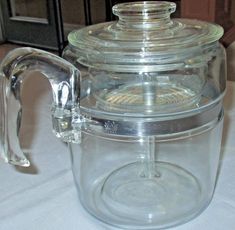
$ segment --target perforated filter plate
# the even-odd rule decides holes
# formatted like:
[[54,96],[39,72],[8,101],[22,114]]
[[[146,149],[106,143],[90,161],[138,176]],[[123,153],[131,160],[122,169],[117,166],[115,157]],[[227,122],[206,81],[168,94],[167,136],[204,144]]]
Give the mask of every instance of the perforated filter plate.
[[98,103],[100,108],[107,109],[105,107],[121,109],[119,108],[128,109],[137,109],[137,110],[142,108],[146,109],[151,106],[151,110],[170,109],[176,110],[180,106],[189,106],[194,103],[198,97],[196,93],[192,90],[181,85],[175,85],[152,83],[144,83],[146,84],[127,85],[120,87],[117,89],[107,92],[103,92],[97,96]]

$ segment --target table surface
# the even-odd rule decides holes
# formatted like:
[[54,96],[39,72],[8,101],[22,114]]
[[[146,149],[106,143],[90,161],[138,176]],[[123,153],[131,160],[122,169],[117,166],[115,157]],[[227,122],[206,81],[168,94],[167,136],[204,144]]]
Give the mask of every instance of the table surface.
[[[71,171],[70,158],[66,145],[56,138],[52,133],[51,128],[50,105],[51,101],[50,88],[48,82],[41,77],[36,77],[26,80],[24,85],[23,102],[24,106],[23,115],[23,122],[21,132],[21,144],[31,163],[30,168],[22,168],[13,166],[0,162],[0,230],[99,230],[104,230],[113,229],[97,221],[84,210],[79,202]],[[235,229],[235,143],[234,139],[235,131],[235,82],[228,82],[227,93],[224,100],[225,110],[225,119],[222,150],[222,161],[221,168],[215,192],[213,199],[209,206],[201,215],[187,223],[171,229],[178,230],[226,230]]]

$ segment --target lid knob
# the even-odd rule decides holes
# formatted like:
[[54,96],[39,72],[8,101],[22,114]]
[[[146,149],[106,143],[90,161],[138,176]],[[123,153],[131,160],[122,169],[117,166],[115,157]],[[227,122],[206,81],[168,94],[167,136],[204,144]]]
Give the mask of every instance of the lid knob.
[[123,3],[115,5],[112,9],[113,10],[113,14],[119,17],[118,25],[122,27],[128,28],[132,28],[136,29],[138,28],[151,29],[153,26],[155,30],[157,26],[158,27],[162,28],[164,27],[168,27],[173,23],[170,18],[170,14],[176,11],[176,4],[171,2],[161,1],[142,1],[144,2],[139,2]]

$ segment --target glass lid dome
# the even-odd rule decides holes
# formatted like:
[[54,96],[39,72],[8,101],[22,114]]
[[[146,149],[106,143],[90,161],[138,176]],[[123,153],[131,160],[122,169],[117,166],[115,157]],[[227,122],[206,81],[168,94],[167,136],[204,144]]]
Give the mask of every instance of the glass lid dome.
[[[145,67],[145,72],[150,72],[155,71],[156,67],[161,70],[161,64],[164,63],[163,55],[171,55],[167,57],[167,62],[171,63],[178,59],[178,55],[172,55],[180,53],[183,59],[190,53],[189,49],[193,50],[200,45],[201,46],[216,42],[223,34],[223,28],[217,25],[197,20],[181,19],[171,19],[170,14],[174,12],[176,8],[176,3],[160,1],[148,1],[144,2],[136,2],[116,4],[113,8],[113,12],[120,20],[113,22],[108,22],[90,26],[84,28],[73,32],[69,34],[68,39],[70,44],[77,48],[78,56],[78,62],[87,66],[91,66],[102,69],[117,71],[124,71],[135,72],[139,70],[143,70],[143,64]],[[162,68],[166,68],[164,65]]]

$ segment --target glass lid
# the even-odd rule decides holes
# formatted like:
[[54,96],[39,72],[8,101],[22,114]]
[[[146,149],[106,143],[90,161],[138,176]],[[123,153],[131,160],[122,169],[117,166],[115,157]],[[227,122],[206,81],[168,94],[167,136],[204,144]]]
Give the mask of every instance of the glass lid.
[[[78,62],[88,66],[93,66],[102,69],[125,71],[137,71],[142,69],[144,64],[146,72],[151,72],[156,68],[156,64],[163,64],[162,56],[171,54],[167,61],[173,62],[176,57],[171,53],[184,55],[188,55],[190,49],[194,49],[199,46],[207,45],[216,41],[223,35],[223,28],[214,24],[197,20],[181,19],[171,19],[170,14],[174,12],[176,8],[175,3],[162,1],[147,1],[145,2],[136,2],[116,4],[113,8],[113,12],[120,20],[113,22],[108,22],[90,26],[84,28],[70,33],[68,37],[69,43],[75,48],[78,53]],[[158,65],[158,69],[162,67]]]

